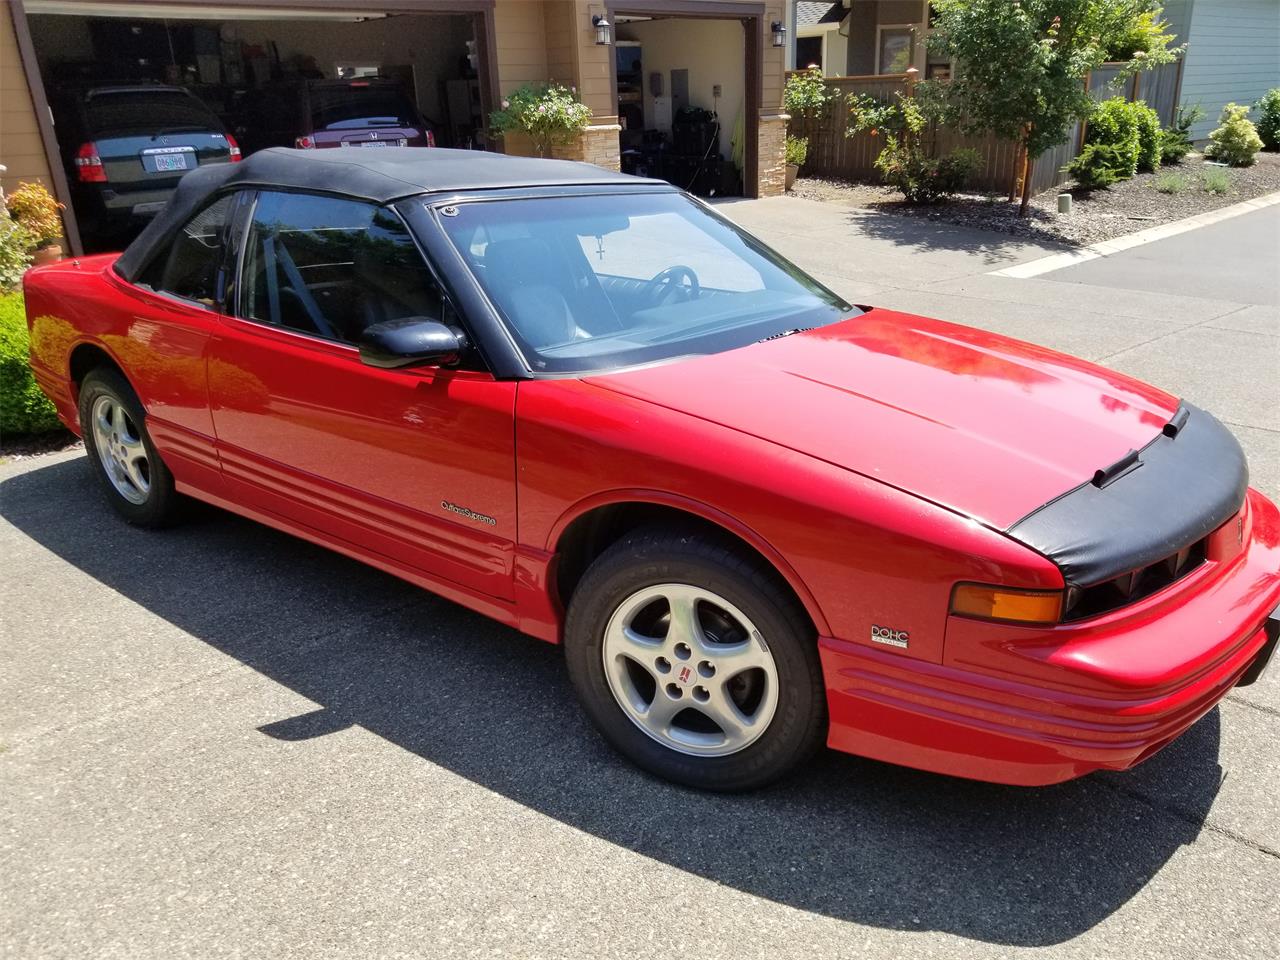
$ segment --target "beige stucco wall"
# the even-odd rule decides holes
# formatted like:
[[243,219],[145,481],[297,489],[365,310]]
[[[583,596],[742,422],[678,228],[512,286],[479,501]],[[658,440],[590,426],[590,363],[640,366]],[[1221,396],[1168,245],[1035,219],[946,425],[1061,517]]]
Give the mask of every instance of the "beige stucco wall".
[[16,188],[20,181],[39,181],[52,191],[53,185],[37,125],[35,112],[18,49],[9,4],[0,13],[0,163],[8,168],[0,183],[6,192]]
[[[719,151],[726,158],[730,156],[732,135],[744,106],[745,85],[744,66],[744,29],[738,20],[691,20],[669,19],[621,24],[616,31],[619,39],[635,40],[642,44],[642,61],[645,78],[643,96],[645,127],[658,128],[654,110],[654,100],[648,80],[650,73],[662,75],[663,96],[669,100],[671,96],[671,70],[688,70],[690,106],[717,111],[721,127]],[[717,103],[713,95],[715,85],[720,85],[722,95]],[[670,133],[669,123],[660,128]]]

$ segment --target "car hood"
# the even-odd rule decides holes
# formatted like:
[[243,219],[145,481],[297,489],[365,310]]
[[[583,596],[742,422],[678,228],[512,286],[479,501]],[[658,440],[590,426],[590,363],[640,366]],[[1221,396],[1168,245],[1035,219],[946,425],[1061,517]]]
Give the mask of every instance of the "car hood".
[[724,425],[874,478],[1003,530],[1155,438],[1177,410],[1177,399],[1125,376],[1040,347],[966,327],[873,308],[865,314],[828,326],[726,352],[585,379],[591,384]]

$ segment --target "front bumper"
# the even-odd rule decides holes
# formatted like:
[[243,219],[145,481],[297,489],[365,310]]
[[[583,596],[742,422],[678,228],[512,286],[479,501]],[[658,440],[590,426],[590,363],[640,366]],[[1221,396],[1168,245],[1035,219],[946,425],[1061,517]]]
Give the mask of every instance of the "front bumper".
[[842,751],[947,774],[1016,785],[1048,785],[1101,769],[1127,769],[1155,753],[1202,717],[1274,647],[1272,613],[1280,604],[1280,511],[1256,490],[1246,498],[1247,538],[1243,549],[1227,563],[1207,563],[1192,575],[1125,610],[1086,621],[1039,630],[953,619],[948,629],[944,664],[926,663],[862,644],[827,637],[819,641],[831,719],[828,745]]

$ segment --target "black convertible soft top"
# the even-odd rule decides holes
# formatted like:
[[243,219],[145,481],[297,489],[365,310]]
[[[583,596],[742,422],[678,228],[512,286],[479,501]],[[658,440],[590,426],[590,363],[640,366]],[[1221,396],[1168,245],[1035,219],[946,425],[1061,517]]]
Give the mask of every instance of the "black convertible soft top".
[[157,250],[215,193],[225,188],[264,187],[332,193],[383,204],[419,194],[533,187],[617,184],[621,186],[652,185],[670,186],[664,182],[633,177],[586,163],[510,156],[491,152],[449,149],[396,147],[381,150],[359,149],[299,150],[275,147],[256,152],[240,163],[203,166],[184,176],[171,200],[119,257],[115,265],[117,273],[132,283]]

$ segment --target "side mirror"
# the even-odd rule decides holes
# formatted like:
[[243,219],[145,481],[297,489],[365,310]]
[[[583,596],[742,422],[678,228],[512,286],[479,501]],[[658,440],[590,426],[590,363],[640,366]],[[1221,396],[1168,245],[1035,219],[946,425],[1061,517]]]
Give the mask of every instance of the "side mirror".
[[440,322],[421,317],[411,317],[372,324],[365,329],[359,343],[360,360],[370,366],[391,369],[424,364],[447,366],[457,363],[467,345],[464,335]]

